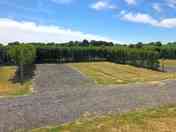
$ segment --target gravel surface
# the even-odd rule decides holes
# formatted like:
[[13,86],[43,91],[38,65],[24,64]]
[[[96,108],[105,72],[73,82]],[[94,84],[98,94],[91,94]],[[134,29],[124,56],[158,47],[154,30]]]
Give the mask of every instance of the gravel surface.
[[70,122],[78,118],[82,115],[87,112],[99,114],[103,114],[111,112],[116,112],[120,113],[129,111],[134,110],[140,108],[152,107],[167,104],[176,104],[176,80],[171,80],[163,81],[159,83],[155,83],[137,84],[113,86],[97,86],[91,81],[84,76],[72,69],[65,65],[43,65],[37,65],[36,74],[34,78],[34,88],[35,92],[32,96],[28,96],[13,98],[0,98],[0,132],[13,132],[20,128],[28,129],[50,125],[56,125],[60,123]]
[[165,67],[165,71],[168,72],[176,72],[176,67]]

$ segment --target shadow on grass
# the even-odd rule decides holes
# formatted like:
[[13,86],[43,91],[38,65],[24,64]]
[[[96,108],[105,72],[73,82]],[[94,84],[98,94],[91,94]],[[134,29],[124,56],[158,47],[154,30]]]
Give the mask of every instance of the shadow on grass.
[[[33,76],[35,75],[35,71],[36,67],[35,65],[24,65],[24,74],[23,83],[27,82],[31,80],[32,80]],[[21,83],[20,74],[19,68],[18,68],[15,73],[15,76],[11,79],[9,80],[12,81],[14,83]]]

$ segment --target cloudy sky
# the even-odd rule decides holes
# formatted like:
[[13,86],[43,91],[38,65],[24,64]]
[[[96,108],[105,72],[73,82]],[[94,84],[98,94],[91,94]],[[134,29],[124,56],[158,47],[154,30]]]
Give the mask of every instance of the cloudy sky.
[[176,41],[176,0],[0,0],[0,42],[5,43],[13,41],[34,42],[64,42],[72,40],[81,40],[85,39],[92,40],[100,40],[129,43],[143,41],[141,42],[157,41],[161,41],[165,42],[172,41]]

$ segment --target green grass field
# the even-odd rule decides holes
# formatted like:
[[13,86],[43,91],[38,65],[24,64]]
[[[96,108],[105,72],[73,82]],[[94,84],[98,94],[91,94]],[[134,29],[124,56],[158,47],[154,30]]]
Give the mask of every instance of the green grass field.
[[71,67],[79,71],[83,74],[88,76],[90,79],[94,80],[99,84],[124,84],[140,82],[147,82],[164,80],[171,79],[176,79],[176,73],[167,73],[151,70],[143,68],[139,68],[132,66],[128,65],[124,65],[107,62],[93,62],[91,63],[77,63],[67,64]]
[[14,66],[2,66],[4,67],[0,67],[0,96],[18,96],[27,94],[31,93],[32,86],[32,82],[30,81],[24,82],[23,86],[21,83],[17,82],[13,82],[12,79],[14,78],[16,70],[16,67]]
[[64,124],[59,126],[43,128],[34,129],[29,132],[175,132],[176,128],[176,107],[172,106],[168,106],[170,107],[162,107],[154,109],[143,110],[134,112],[127,113],[122,115],[110,115],[99,117],[85,117],[76,121],[72,123]]

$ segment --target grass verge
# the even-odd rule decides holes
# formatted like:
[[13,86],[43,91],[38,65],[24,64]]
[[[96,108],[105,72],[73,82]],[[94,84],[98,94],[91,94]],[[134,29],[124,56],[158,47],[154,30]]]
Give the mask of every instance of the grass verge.
[[144,82],[157,81],[171,79],[176,79],[176,73],[167,73],[156,71],[151,70],[143,68],[139,68],[132,66],[128,65],[124,65],[107,62],[93,62],[91,63],[77,63],[67,64],[71,67],[77,70],[86,75],[90,78],[94,80],[99,84],[124,84],[140,82]]
[[18,82],[14,82],[13,79],[15,75],[16,71],[17,68],[14,66],[2,66],[4,67],[0,67],[0,96],[18,96],[28,94],[32,92],[31,90],[32,88],[32,83],[31,81],[27,81],[22,84]]
[[130,112],[125,114],[119,115],[110,115],[99,117],[90,118],[90,117],[80,119],[72,123],[60,125],[61,126],[42,128],[34,129],[29,132],[175,132],[176,128],[176,107],[174,106],[169,106],[167,107],[163,107],[152,109],[143,110],[134,112]]

